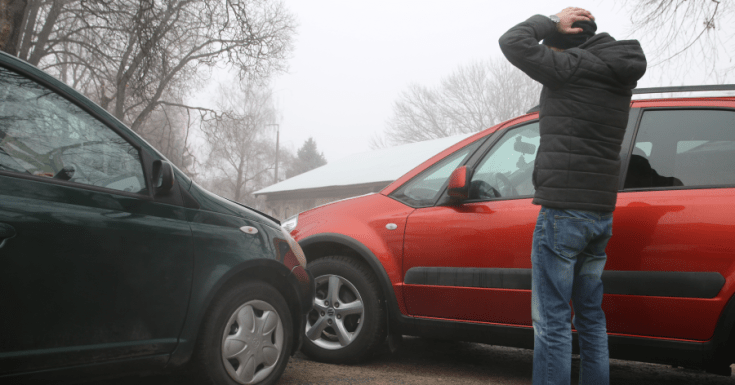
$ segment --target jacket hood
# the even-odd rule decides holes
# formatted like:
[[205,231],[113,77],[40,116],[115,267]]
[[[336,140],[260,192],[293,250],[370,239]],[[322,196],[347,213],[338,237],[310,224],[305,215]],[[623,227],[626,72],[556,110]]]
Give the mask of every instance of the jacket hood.
[[625,40],[617,41],[613,37],[606,33],[601,33],[594,36],[578,48],[586,50],[600,59],[611,69],[615,76],[621,83],[632,86],[631,88],[635,88],[638,80],[645,74],[647,66],[647,62],[640,43],[636,40]]

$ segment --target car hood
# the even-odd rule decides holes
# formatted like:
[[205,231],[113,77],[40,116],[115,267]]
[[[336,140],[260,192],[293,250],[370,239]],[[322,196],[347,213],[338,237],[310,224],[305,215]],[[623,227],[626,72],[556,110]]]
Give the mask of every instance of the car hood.
[[222,197],[215,194],[192,182],[189,192],[197,201],[200,205],[202,210],[206,210],[223,214],[241,217],[249,220],[253,220],[277,229],[280,228],[280,222],[276,219],[264,213],[249,207]]
[[328,206],[342,203],[343,202],[360,199],[369,196],[376,194],[376,193],[371,192],[366,194],[361,195],[342,199],[326,203],[312,208],[304,211],[305,212],[299,213],[301,214],[305,213]]

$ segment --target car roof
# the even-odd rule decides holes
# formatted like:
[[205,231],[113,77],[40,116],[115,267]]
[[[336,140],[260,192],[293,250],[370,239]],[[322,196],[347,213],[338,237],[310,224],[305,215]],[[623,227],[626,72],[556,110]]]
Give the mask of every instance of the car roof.
[[[484,130],[461,141],[425,161],[384,188],[380,193],[384,195],[388,195],[403,184],[435,163],[446,156],[458,150],[480,138],[485,137],[499,130],[521,123],[537,119],[539,114],[537,107],[532,108],[528,113],[506,121]],[[735,108],[735,96],[718,96],[714,97],[704,96],[699,97],[659,98],[631,100],[631,108],[670,107],[716,107]],[[735,91],[735,85],[732,86]]]

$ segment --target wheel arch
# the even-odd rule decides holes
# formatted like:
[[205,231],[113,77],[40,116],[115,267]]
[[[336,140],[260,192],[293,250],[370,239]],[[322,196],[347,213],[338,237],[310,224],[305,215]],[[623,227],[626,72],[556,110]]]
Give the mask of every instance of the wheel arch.
[[705,355],[704,360],[706,368],[708,362],[730,366],[735,360],[735,293],[729,299],[720,316],[712,338],[709,342],[705,343]]
[[383,265],[379,259],[367,246],[355,239],[342,234],[330,233],[324,233],[308,237],[298,241],[306,255],[308,262],[331,255],[341,255],[356,258],[366,263],[378,280],[383,298],[386,303],[387,318],[389,326],[389,331],[398,330],[399,326],[399,320],[401,313],[397,297],[390,279]]
[[197,339],[201,336],[204,319],[211,310],[216,298],[234,286],[244,281],[262,281],[274,287],[284,298],[291,313],[294,342],[290,356],[300,349],[303,331],[303,323],[297,288],[288,279],[290,272],[286,266],[277,261],[269,259],[254,259],[245,261],[231,269],[214,283],[200,304],[190,303],[190,307],[197,306],[202,310],[188,316],[193,318],[191,324],[182,331],[179,344],[171,356],[169,366],[180,366],[186,364],[193,354]]

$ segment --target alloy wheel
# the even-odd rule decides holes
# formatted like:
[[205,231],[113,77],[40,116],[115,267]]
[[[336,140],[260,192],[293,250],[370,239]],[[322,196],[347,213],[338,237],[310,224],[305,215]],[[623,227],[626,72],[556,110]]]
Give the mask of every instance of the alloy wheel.
[[316,287],[316,294],[312,311],[307,315],[306,330],[306,336],[316,345],[324,349],[333,350],[344,348],[352,342],[359,334],[363,324],[364,308],[363,301],[360,294],[352,283],[343,277],[330,274],[320,276],[315,279]]

